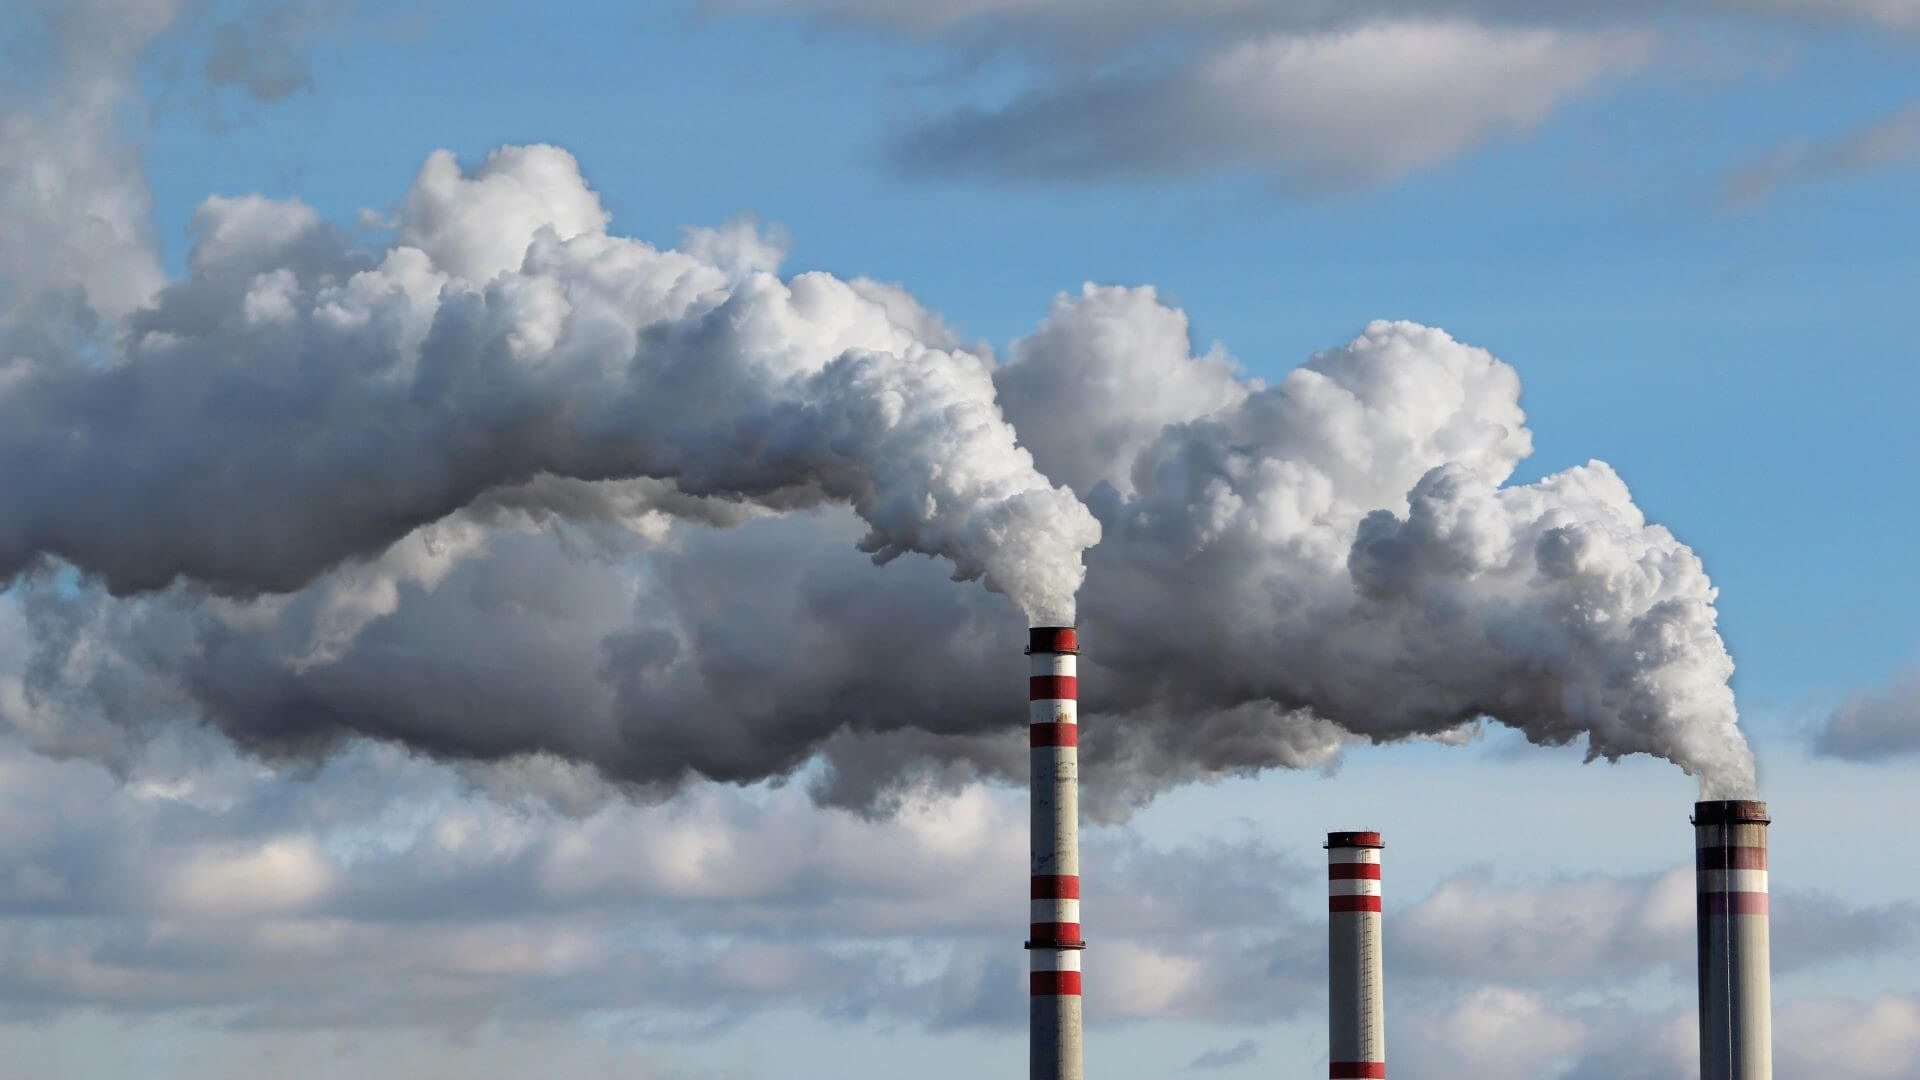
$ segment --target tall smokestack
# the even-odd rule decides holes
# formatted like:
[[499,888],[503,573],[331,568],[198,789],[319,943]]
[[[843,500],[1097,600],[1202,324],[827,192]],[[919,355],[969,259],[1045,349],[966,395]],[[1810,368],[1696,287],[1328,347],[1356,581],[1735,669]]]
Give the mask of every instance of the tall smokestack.
[[1030,1080],[1083,1080],[1080,896],[1077,827],[1077,635],[1074,627],[1037,627],[1030,630],[1031,881],[1030,972]]
[[1700,1047],[1701,1080],[1768,1080],[1772,1077],[1767,868],[1767,806],[1758,800],[1697,801],[1695,809]]
[[1326,843],[1329,871],[1329,1078],[1385,1078],[1382,948],[1381,943],[1381,854],[1384,844],[1379,832],[1329,832]]

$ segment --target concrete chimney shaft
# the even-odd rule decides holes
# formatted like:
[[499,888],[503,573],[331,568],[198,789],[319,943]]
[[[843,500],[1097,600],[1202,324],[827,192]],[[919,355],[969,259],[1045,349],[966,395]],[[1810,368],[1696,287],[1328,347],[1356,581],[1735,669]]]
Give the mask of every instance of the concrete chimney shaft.
[[1772,1080],[1771,1041],[1767,806],[1755,800],[1698,801],[1695,808],[1700,1055],[1702,1080]]
[[1077,827],[1077,635],[1074,627],[1041,627],[1030,630],[1031,883],[1030,968],[1030,1080],[1083,1080],[1080,890]]
[[1377,1080],[1386,1076],[1384,1047],[1383,966],[1381,935],[1381,855],[1384,845],[1379,832],[1329,832],[1326,844],[1329,873],[1329,1077],[1333,1080]]

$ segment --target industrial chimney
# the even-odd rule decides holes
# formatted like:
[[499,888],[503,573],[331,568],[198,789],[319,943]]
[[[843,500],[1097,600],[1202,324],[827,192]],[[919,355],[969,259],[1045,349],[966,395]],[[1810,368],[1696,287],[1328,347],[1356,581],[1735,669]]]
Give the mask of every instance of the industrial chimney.
[[1384,846],[1379,832],[1329,832],[1326,843],[1329,871],[1329,1078],[1385,1078],[1382,951],[1381,946],[1381,852]]
[[1080,898],[1077,826],[1077,635],[1074,627],[1038,627],[1030,630],[1031,881],[1030,972],[1030,1080],[1083,1080]]
[[1772,1080],[1767,866],[1767,807],[1763,801],[1727,800],[1695,803],[1700,1058],[1702,1080]]

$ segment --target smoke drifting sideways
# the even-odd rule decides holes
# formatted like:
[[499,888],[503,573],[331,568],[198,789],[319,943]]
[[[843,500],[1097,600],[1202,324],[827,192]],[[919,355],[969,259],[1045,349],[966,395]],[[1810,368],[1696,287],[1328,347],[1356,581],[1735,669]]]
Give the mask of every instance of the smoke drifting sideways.
[[1355,740],[1445,737],[1486,716],[1550,745],[1584,738],[1591,756],[1655,753],[1699,775],[1714,798],[1748,791],[1754,768],[1737,726],[1711,585],[1694,553],[1640,513],[1618,475],[1597,461],[1524,486],[1505,484],[1531,447],[1513,368],[1430,327],[1380,322],[1269,386],[1245,378],[1222,351],[1192,355],[1186,318],[1147,289],[1093,287],[1064,297],[1000,365],[895,286],[816,273],[778,277],[779,244],[747,225],[691,232],[677,251],[619,237],[568,153],[535,145],[502,149],[469,171],[436,152],[403,198],[388,242],[369,248],[298,202],[214,197],[195,214],[190,273],[123,318],[106,356],[32,344],[60,339],[19,335],[0,375],[0,572],[15,583],[0,605],[0,716],[42,750],[126,765],[167,725],[205,723],[264,756],[314,756],[353,736],[384,739],[540,782],[580,763],[629,790],[670,790],[694,776],[741,783],[783,777],[818,759],[817,797],[878,811],[915,782],[1021,776],[1026,760],[1006,654],[1026,623],[1080,622],[1086,641],[1087,777],[1096,813],[1120,812],[1171,783],[1324,762]]
[[196,216],[192,274],[130,320],[126,351],[110,369],[16,362],[0,419],[0,575],[13,575],[40,554],[67,560],[121,592],[155,589],[184,576],[235,594],[294,591],[340,560],[370,553],[496,489],[550,474],[578,479],[673,478],[682,494],[789,506],[831,501],[850,504],[872,528],[861,546],[882,561],[913,550],[948,558],[961,580],[983,576],[1036,618],[1071,619],[1081,550],[1098,539],[1097,525],[1076,499],[1038,474],[994,406],[990,367],[977,355],[928,347],[848,284],[819,274],[784,283],[748,264],[738,278],[688,253],[662,252],[604,233],[605,214],[566,153],[546,146],[504,149],[467,177],[446,153],[432,157],[409,194],[400,243],[374,263],[302,206],[251,198],[208,201]]
[[[1728,683],[1734,665],[1716,631],[1715,592],[1697,556],[1663,527],[1648,523],[1614,470],[1597,461],[1524,485],[1502,486],[1531,450],[1516,371],[1488,353],[1416,324],[1376,322],[1346,346],[1319,354],[1270,387],[1241,381],[1223,354],[1187,355],[1185,316],[1161,304],[1151,289],[1091,289],[1063,298],[997,377],[1008,413],[1046,472],[1085,497],[1106,531],[1090,555],[1082,618],[1106,668],[1088,689],[1193,715],[1230,716],[1247,707],[1302,710],[1373,741],[1440,734],[1479,715],[1493,717],[1545,745],[1585,738],[1591,758],[1655,753],[1698,775],[1706,791],[1750,791],[1755,774]],[[1230,769],[1243,727],[1217,733],[1204,723],[1164,729],[1186,756]],[[1037,438],[1041,415],[1049,432],[1085,432],[1085,439]]]

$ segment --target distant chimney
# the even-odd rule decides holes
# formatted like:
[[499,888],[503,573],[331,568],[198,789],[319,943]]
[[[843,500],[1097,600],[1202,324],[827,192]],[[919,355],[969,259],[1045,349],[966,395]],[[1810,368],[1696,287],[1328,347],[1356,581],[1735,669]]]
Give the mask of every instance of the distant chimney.
[[1384,844],[1379,832],[1329,832],[1327,840],[1329,875],[1329,1078],[1385,1078],[1382,951],[1381,942],[1381,854]]
[[1077,829],[1077,635],[1074,627],[1038,627],[1030,630],[1031,883],[1030,968],[1030,1080],[1083,1080],[1080,890]]
[[1768,884],[1768,812],[1764,801],[1726,800],[1695,803],[1700,1056],[1702,1080],[1772,1080]]

